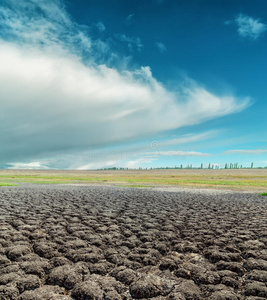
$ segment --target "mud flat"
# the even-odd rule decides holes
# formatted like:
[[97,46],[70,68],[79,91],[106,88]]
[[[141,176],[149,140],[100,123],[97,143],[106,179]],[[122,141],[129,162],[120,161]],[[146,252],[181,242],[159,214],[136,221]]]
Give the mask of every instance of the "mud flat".
[[255,193],[218,191],[198,192],[188,190],[174,191],[111,187],[107,186],[29,185],[14,187],[0,187],[0,299],[37,300],[52,299],[148,299],[242,299],[267,299],[267,197],[262,197]]

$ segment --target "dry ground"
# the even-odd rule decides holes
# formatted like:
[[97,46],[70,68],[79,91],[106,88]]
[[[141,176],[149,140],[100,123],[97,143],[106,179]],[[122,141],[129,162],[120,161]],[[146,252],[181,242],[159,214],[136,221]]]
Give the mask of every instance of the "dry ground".
[[206,299],[259,299],[267,299],[267,198],[255,193],[203,190],[199,191],[161,192],[150,189],[125,188],[106,186],[44,185],[22,184],[17,187],[0,187],[0,299],[35,300],[74,299],[78,300],[93,299]]

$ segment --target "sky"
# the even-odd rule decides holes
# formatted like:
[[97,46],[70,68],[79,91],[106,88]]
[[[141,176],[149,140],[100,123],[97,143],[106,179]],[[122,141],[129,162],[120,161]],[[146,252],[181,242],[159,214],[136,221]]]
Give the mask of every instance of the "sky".
[[245,167],[267,167],[267,83],[267,0],[65,0],[0,0],[0,168],[27,169],[77,169],[81,170],[118,167],[125,168],[146,168],[183,166],[206,167],[209,163],[222,168],[227,163],[237,163]]

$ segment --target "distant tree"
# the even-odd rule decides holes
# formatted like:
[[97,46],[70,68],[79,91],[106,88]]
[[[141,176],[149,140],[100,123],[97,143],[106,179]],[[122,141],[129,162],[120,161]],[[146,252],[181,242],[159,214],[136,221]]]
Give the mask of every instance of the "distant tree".
[[228,169],[228,164],[226,162],[225,167],[225,169]]
[[251,164],[251,170],[253,167],[253,161]]

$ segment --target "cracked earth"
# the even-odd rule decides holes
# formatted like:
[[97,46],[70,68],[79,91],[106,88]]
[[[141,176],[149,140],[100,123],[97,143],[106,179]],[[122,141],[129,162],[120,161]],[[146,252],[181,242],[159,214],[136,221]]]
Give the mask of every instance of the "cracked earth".
[[1,187],[0,192],[0,299],[36,300],[75,299],[79,300],[94,299],[210,299],[267,299],[267,198],[253,193],[237,192],[155,191],[149,189],[124,188],[104,186],[45,186],[24,184],[18,187]]

